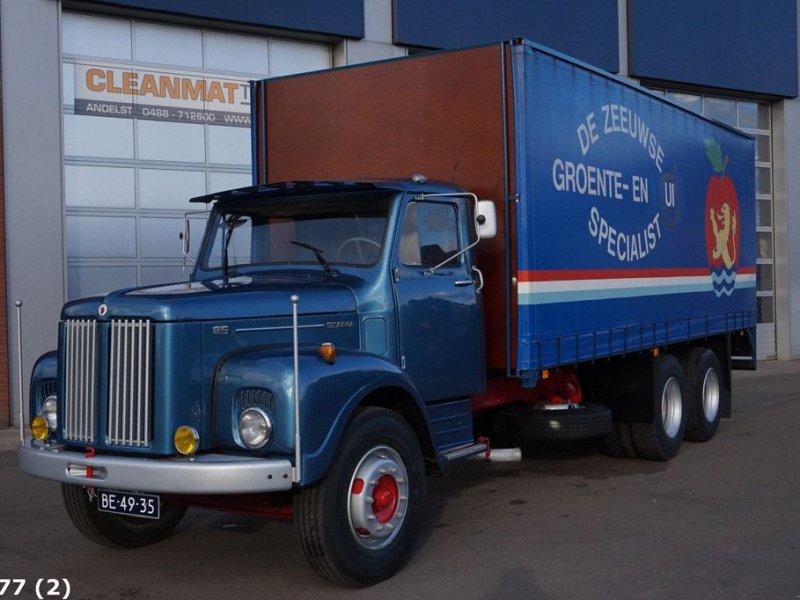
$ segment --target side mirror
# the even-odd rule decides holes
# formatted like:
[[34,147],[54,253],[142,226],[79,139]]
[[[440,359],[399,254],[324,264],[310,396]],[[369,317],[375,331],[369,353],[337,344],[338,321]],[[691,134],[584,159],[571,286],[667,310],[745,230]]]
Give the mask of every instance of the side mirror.
[[489,200],[479,200],[478,202],[476,219],[478,232],[480,239],[490,239],[495,237],[497,233],[497,222],[495,205],[493,201]]

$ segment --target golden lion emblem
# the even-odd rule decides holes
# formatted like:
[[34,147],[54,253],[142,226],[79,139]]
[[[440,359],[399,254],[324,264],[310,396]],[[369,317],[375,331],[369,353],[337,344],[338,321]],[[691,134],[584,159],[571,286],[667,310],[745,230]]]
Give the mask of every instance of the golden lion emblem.
[[721,258],[727,269],[729,269],[734,265],[736,258],[736,243],[735,245],[737,223],[736,214],[732,213],[729,203],[724,203],[718,213],[713,207],[710,210],[710,218],[712,229],[716,242],[712,254],[713,259],[717,260]]

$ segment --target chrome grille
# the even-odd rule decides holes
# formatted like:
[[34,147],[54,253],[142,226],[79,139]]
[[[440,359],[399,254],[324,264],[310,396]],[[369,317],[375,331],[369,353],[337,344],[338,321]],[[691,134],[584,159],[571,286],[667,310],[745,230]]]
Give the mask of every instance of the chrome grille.
[[257,387],[249,387],[240,389],[236,396],[235,405],[235,410],[237,418],[239,413],[247,408],[257,406],[268,410],[274,412],[274,395],[269,389]]
[[40,384],[41,396],[40,400],[44,400],[50,396],[57,395],[57,379],[43,379]]
[[65,327],[65,348],[64,371],[65,376],[64,423],[64,437],[68,440],[84,442],[93,442],[96,436],[96,420],[95,415],[97,400],[96,374],[97,362],[97,348],[96,321],[87,319],[66,320]]
[[151,418],[152,392],[151,374],[153,350],[151,324],[149,320],[113,320],[110,326],[109,359],[108,412],[107,427],[108,443],[112,445],[137,446],[147,446],[152,440]]

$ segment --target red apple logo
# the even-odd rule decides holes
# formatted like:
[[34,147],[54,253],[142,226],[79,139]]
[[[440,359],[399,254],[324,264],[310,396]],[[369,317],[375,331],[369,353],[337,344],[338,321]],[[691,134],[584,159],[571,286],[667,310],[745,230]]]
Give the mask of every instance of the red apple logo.
[[709,181],[706,194],[705,217],[705,228],[706,246],[714,291],[718,297],[724,295],[730,296],[735,286],[737,256],[739,245],[740,232],[738,220],[739,210],[738,197],[732,179],[724,174],[728,163],[728,157],[723,158],[721,147],[716,140],[706,140],[706,152],[715,173]]

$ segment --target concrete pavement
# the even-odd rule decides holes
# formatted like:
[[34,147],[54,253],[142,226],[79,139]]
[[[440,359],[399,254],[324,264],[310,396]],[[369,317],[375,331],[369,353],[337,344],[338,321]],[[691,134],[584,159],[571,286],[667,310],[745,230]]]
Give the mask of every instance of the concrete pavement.
[[[172,537],[159,544],[129,551],[107,549],[85,540],[68,521],[57,485],[19,473],[14,452],[0,452],[0,578],[24,578],[28,586],[21,598],[33,598],[31,583],[43,578],[69,580],[73,597],[88,600],[246,597],[251,598],[420,598],[572,600],[619,598],[658,600],[797,598],[800,593],[800,468],[800,362],[763,363],[757,373],[735,373],[733,418],[724,420],[716,437],[707,444],[684,444],[679,456],[668,463],[614,459],[587,449],[564,451],[527,451],[524,461],[515,464],[455,463],[442,479],[429,479],[428,523],[421,533],[422,545],[410,563],[396,577],[366,590],[355,591],[332,586],[316,577],[307,566],[292,525],[259,518],[191,509]],[[17,438],[4,432],[13,447]]]

